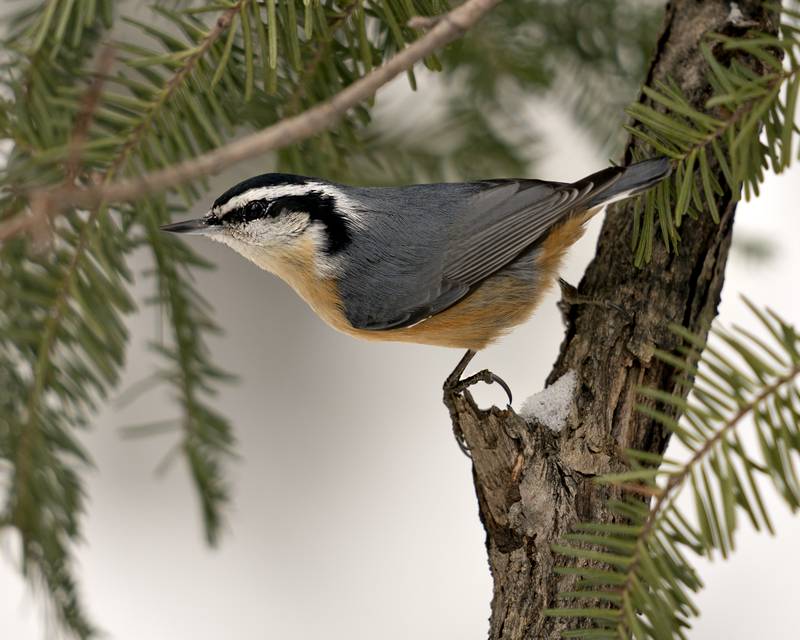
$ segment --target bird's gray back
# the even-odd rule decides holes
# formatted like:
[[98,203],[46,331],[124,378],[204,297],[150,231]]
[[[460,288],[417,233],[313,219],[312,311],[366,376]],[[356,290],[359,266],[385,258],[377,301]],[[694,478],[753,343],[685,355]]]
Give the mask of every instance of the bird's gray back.
[[395,188],[348,188],[347,195],[363,208],[359,213],[364,225],[354,237],[350,255],[339,283],[345,314],[356,328],[380,329],[407,326],[445,309],[462,298],[481,280],[514,260],[554,222],[581,192],[561,184],[534,180],[500,180],[470,183],[417,185]]
[[462,287],[442,281],[443,264],[449,242],[464,207],[481,188],[476,184],[434,184],[387,188],[347,188],[346,194],[360,207],[359,216],[364,225],[353,236],[349,255],[339,282],[339,290],[348,320],[356,327],[386,328],[406,323],[424,311],[425,301],[439,299],[442,295],[463,296]]

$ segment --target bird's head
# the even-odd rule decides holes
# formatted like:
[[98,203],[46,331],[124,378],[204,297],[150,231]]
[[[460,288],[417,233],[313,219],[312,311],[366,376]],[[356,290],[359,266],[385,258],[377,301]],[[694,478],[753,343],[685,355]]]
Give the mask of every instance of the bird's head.
[[287,174],[271,173],[250,178],[229,189],[216,200],[207,214],[201,218],[164,225],[161,230],[178,233],[203,235],[229,246],[247,258],[263,266],[277,256],[290,256],[296,250],[311,248],[316,255],[320,268],[329,262],[351,242],[353,229],[358,226],[359,216],[358,207],[340,186],[317,179]]

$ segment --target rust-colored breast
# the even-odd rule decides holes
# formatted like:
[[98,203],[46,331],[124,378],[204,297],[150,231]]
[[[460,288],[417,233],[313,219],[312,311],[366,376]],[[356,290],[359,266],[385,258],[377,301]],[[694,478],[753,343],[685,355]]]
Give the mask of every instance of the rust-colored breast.
[[303,298],[320,317],[337,330],[367,340],[401,341],[479,350],[527,319],[535,309],[542,296],[553,283],[566,250],[582,235],[584,223],[597,211],[593,210],[569,219],[549,232],[538,248],[531,266],[535,273],[523,278],[513,274],[513,270],[502,270],[486,279],[466,297],[446,310],[411,327],[378,331],[357,330],[349,324],[343,312],[335,282],[331,279],[320,279],[315,276],[313,244],[309,243],[300,249],[270,259],[269,264],[258,263],[264,268],[280,276]]

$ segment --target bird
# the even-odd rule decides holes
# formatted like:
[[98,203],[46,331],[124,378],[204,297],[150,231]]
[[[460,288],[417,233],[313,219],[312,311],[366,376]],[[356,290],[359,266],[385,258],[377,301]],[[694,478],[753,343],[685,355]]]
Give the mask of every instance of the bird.
[[317,178],[283,173],[267,173],[246,179],[221,194],[204,217],[161,226],[164,231],[183,234],[199,234],[222,243],[265,270],[283,279],[328,325],[347,334],[370,340],[402,341],[465,349],[466,353],[444,383],[445,395],[459,393],[479,381],[501,384],[511,400],[511,390],[501,378],[486,370],[462,380],[462,375],[477,352],[530,317],[548,288],[557,280],[558,268],[568,248],[581,237],[586,222],[610,203],[647,191],[669,175],[672,163],[666,158],[653,158],[622,167],[611,166],[573,183],[528,179],[493,179],[469,182],[380,187],[347,186]]

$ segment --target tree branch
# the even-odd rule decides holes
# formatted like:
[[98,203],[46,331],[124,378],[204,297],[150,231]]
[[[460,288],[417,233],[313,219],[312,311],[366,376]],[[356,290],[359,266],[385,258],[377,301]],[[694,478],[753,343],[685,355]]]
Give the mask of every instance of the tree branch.
[[[551,547],[579,521],[610,522],[616,518],[606,507],[606,498],[617,489],[592,482],[595,476],[625,470],[624,450],[631,448],[662,454],[669,435],[654,421],[635,410],[639,385],[669,390],[675,386],[673,368],[653,356],[656,349],[672,351],[679,341],[667,328],[673,322],[704,338],[717,310],[731,238],[737,195],[727,190],[716,198],[721,221],[716,225],[709,214],[687,222],[678,254],[657,243],[650,263],[640,270],[633,266],[630,243],[634,224],[633,205],[616,208],[606,216],[595,256],[578,288],[582,297],[607,300],[609,305],[581,305],[570,308],[560,354],[547,383],[573,370],[579,382],[569,424],[557,434],[537,424],[528,424],[513,411],[479,410],[468,393],[456,399],[455,427],[461,430],[473,458],[473,475],[494,583],[490,636],[492,640],[550,639],[559,637],[564,630],[587,625],[587,620],[543,617],[543,608],[558,608],[558,592],[574,591],[574,576],[555,570],[567,560],[555,553]],[[703,109],[712,92],[700,46],[708,33],[743,35],[743,29],[729,20],[730,4],[723,0],[673,0],[667,7],[664,25],[646,82],[650,86],[672,79],[695,108]],[[740,10],[764,32],[776,33],[775,15],[759,0],[739,1]],[[726,184],[719,165],[710,167],[721,184]],[[638,141],[629,143],[625,159],[630,160]],[[639,101],[658,108],[643,94]]]
[[93,208],[105,202],[131,201],[174,187],[192,180],[214,174],[241,161],[302,141],[329,128],[350,109],[374,95],[381,87],[425,57],[460,37],[501,0],[468,0],[439,19],[433,28],[382,65],[347,87],[325,102],[293,117],[286,118],[273,125],[190,160],[138,177],[83,189],[71,188],[58,188],[36,192],[31,197],[31,202],[44,203],[44,207],[28,215],[16,217],[0,227],[0,243],[34,225],[37,217],[44,215],[52,217],[70,207]]

